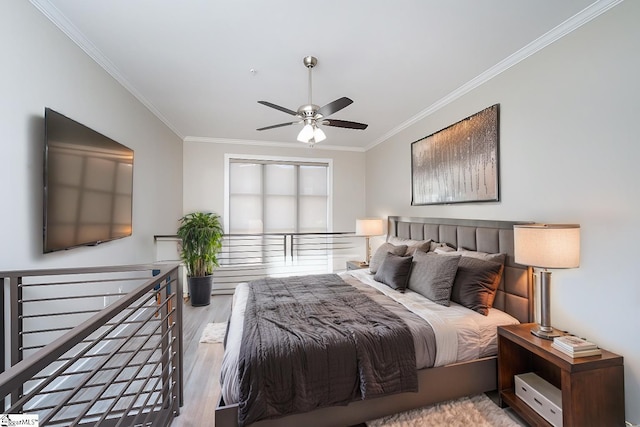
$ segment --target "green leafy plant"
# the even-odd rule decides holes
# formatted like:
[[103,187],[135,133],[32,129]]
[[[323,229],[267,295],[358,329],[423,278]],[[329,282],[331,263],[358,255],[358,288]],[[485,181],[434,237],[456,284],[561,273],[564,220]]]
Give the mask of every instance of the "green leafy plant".
[[185,215],[181,218],[177,234],[181,241],[181,259],[186,263],[187,273],[190,277],[200,277],[212,275],[214,267],[219,265],[217,256],[222,248],[222,242],[224,234],[219,215],[214,213],[200,212],[196,212]]

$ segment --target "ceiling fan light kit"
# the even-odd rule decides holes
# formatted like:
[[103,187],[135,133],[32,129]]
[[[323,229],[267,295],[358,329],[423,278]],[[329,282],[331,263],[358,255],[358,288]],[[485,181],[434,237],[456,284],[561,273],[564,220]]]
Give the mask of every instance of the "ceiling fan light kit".
[[318,62],[317,58],[312,56],[308,56],[303,59],[304,66],[308,68],[309,72],[309,95],[308,104],[302,105],[296,111],[265,101],[257,101],[261,104],[278,110],[296,117],[299,119],[298,121],[283,123],[260,128],[256,129],[259,131],[277,128],[291,125],[304,123],[303,128],[298,135],[297,140],[306,143],[311,147],[316,143],[326,139],[326,135],[319,125],[352,129],[363,130],[367,128],[367,124],[341,120],[325,120],[324,118],[350,105],[353,101],[347,97],[343,97],[321,107],[312,103],[312,68],[316,66]]
[[297,140],[301,142],[309,144],[312,147],[315,143],[320,142],[326,139],[325,133],[318,127],[314,124],[305,124],[303,128],[298,135]]

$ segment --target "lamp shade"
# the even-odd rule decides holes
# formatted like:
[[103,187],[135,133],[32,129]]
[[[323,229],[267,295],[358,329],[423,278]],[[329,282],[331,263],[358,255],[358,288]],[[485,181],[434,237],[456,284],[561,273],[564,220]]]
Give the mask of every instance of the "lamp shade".
[[318,141],[319,142],[324,141],[326,138],[326,136],[322,129],[321,129],[315,126],[313,134],[313,138],[317,144]]
[[519,264],[542,268],[574,268],[579,266],[580,258],[580,226],[576,224],[527,224],[527,225],[514,225],[514,240],[515,262]]
[[380,235],[384,234],[384,225],[382,219],[378,218],[363,218],[361,219],[356,219],[356,230],[355,234],[362,236],[373,236]]

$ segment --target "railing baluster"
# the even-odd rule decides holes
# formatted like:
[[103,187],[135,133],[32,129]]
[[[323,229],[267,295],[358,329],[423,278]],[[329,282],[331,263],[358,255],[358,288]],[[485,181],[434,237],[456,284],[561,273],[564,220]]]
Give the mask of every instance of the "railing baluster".
[[[2,319],[3,323],[0,327],[0,341],[3,344],[2,349],[0,352],[0,373],[4,372],[6,364],[5,355],[5,336],[6,338],[5,331],[6,328],[4,323],[5,315],[5,278],[0,277],[0,284],[3,286],[0,290],[0,319]],[[2,409],[4,409],[4,399],[2,402]]]
[[[11,331],[11,367],[22,360],[23,348],[23,337],[22,333],[23,329],[22,304],[23,293],[21,285],[23,280],[21,276],[10,277],[10,283],[9,292],[10,297],[11,323],[10,327]],[[11,394],[11,406],[21,398],[23,391],[23,387],[21,386],[13,390]]]
[[[167,297],[166,292],[161,291],[159,295],[163,296],[162,301],[161,317],[168,320],[161,322],[161,350],[163,355],[161,359],[162,373],[162,402],[169,402],[169,388],[170,380],[169,373],[164,373],[166,369],[170,366],[169,358],[170,340],[169,330],[170,316],[169,309],[170,301]],[[164,289],[164,290],[168,291],[169,285],[168,283]]]
[[178,392],[178,404],[174,404],[174,410],[178,416],[179,414],[179,408],[184,405],[184,391],[183,386],[184,373],[183,356],[184,352],[182,323],[183,315],[183,305],[182,294],[183,296],[182,284],[178,279],[178,270],[174,269],[168,279],[175,285],[176,291],[172,292],[172,296],[175,300],[178,323],[174,322],[172,324],[173,330],[177,337],[177,343],[178,347],[177,354],[177,372],[174,373],[174,380],[177,384]]
[[[1,284],[9,283],[11,302],[11,358],[17,362],[0,374],[0,398],[3,402],[3,411],[39,413],[40,425],[93,425],[122,423],[129,426],[133,417],[140,416],[153,425],[168,426],[182,403],[182,298],[177,266],[163,266],[156,278],[150,278],[151,266],[127,266],[110,268],[69,269],[0,273]],[[64,296],[42,298],[38,288],[53,289],[84,283],[100,285],[100,291],[87,296],[101,301],[117,293],[119,298],[95,313],[87,313],[88,319],[71,329],[38,325],[57,304],[66,301]],[[38,336],[64,333],[45,346],[37,345]],[[127,285],[135,287],[129,292],[104,293],[107,288]],[[69,310],[74,304],[59,304],[69,315],[58,316],[64,319],[80,311]],[[28,299],[23,298],[23,280],[27,276],[30,289]],[[29,326],[24,322],[25,304],[31,305]],[[120,273],[138,271],[145,274],[123,278]],[[77,280],[79,276],[95,274],[105,277]],[[5,405],[6,396],[11,396],[9,407]],[[49,278],[38,283],[38,276]]]
[[286,265],[287,261],[287,255],[288,257],[287,250],[287,236],[285,233],[282,237],[283,247],[283,256],[284,262]]

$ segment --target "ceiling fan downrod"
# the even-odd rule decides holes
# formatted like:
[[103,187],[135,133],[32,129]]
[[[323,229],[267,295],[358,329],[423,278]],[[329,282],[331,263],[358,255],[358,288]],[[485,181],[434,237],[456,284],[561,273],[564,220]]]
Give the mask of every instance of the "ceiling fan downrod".
[[315,57],[311,56],[307,56],[303,59],[303,63],[308,69],[308,95],[309,93],[308,104],[312,106],[312,69],[316,66],[318,61]]

